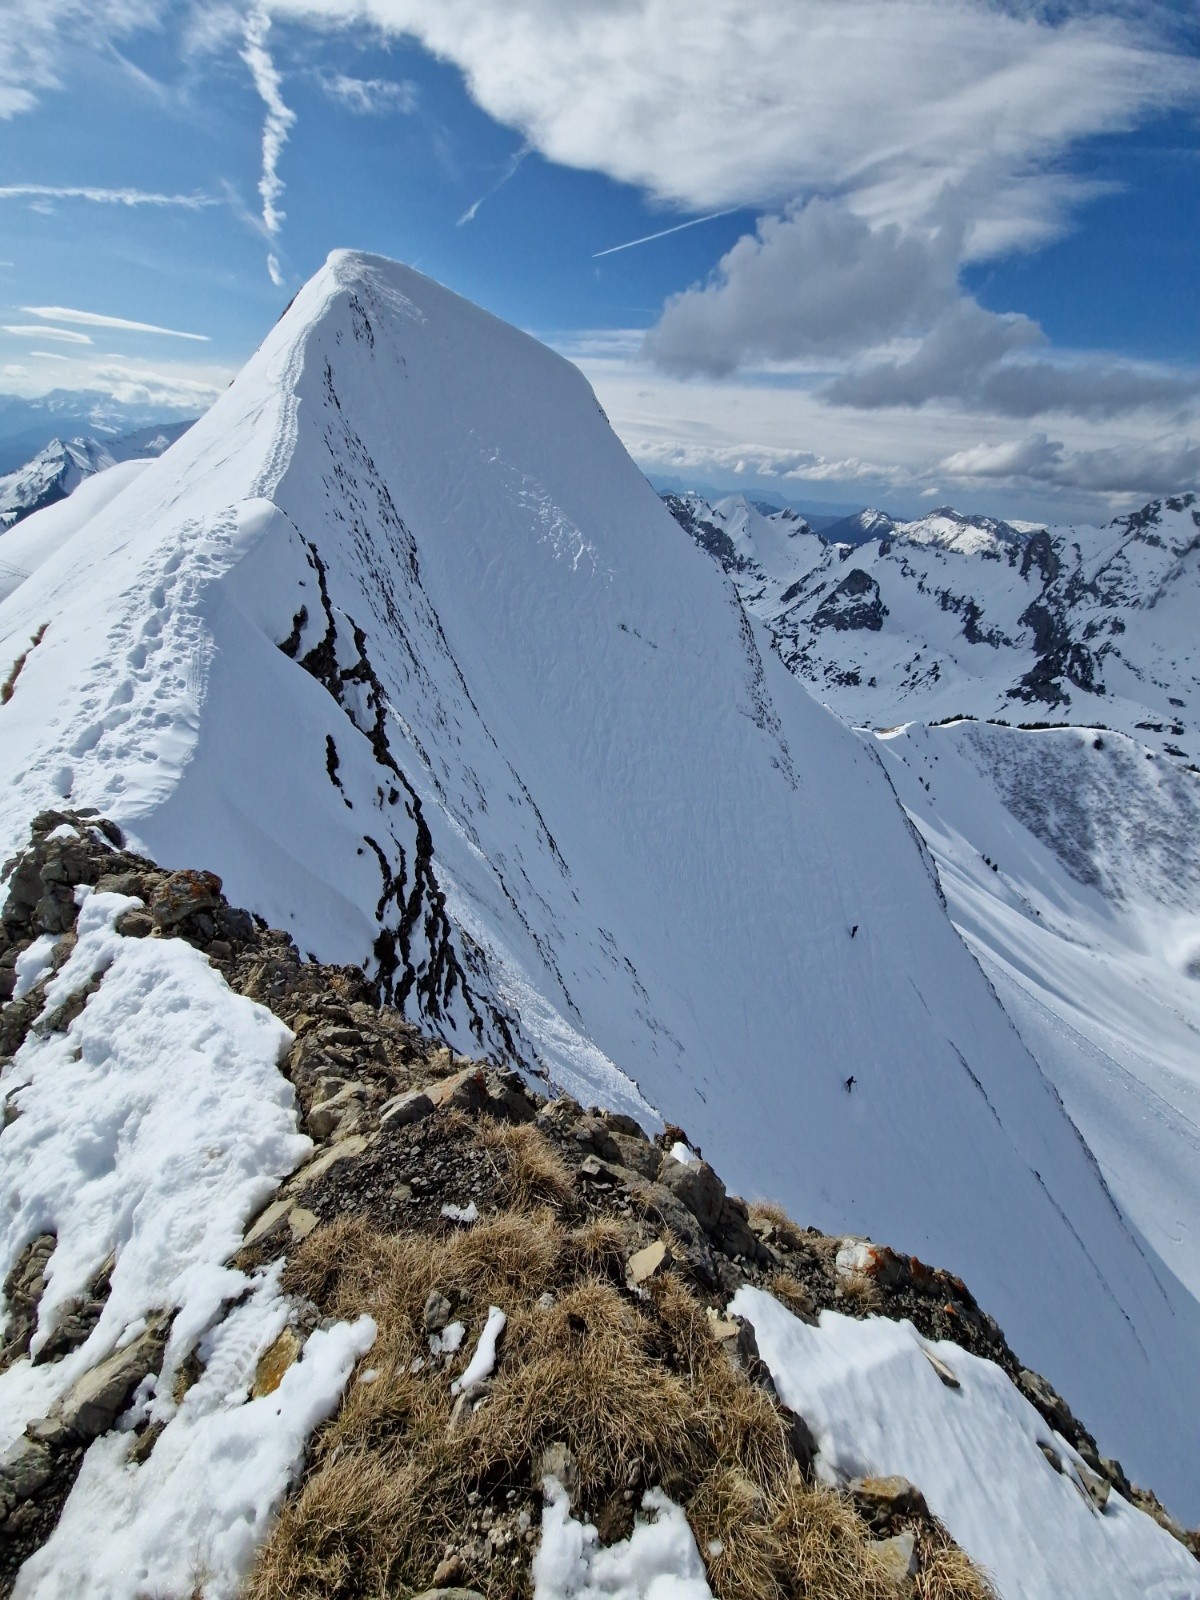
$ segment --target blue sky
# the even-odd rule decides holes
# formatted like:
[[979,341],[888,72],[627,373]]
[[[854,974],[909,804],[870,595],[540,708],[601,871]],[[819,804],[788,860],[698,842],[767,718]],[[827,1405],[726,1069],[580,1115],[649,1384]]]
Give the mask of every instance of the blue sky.
[[[589,0],[273,0],[267,5],[210,0],[11,0],[0,25],[0,392],[97,389],[127,403],[194,410],[226,383],[299,285],[336,245],[397,256],[556,345],[584,367],[621,436],[649,472],[803,501],[915,510],[944,500],[1012,515],[1094,517],[1200,480],[1200,51],[1193,6],[909,0]],[[610,255],[613,247],[700,218],[712,218]]]

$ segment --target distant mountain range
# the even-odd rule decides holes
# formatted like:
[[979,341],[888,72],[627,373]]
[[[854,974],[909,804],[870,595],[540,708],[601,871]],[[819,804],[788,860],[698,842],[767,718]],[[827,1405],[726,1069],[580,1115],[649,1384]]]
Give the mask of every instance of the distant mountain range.
[[57,390],[31,400],[17,395],[0,395],[0,473],[8,473],[29,462],[56,439],[92,438],[101,441],[116,440],[154,426],[166,426],[193,421],[199,410],[183,412],[158,406],[133,404],[115,400],[104,392]]
[[155,424],[118,438],[104,439],[88,436],[64,440],[56,438],[21,467],[0,477],[0,530],[11,527],[31,514],[66,498],[87,478],[122,461],[158,456],[192,425],[190,421]]
[[1194,492],[1150,504],[1102,528],[1051,527],[960,514],[947,506],[908,523],[868,509],[818,534],[794,511],[763,512],[740,495],[712,502],[696,495],[664,497],[676,518],[729,573],[745,606],[765,623],[783,661],[844,717],[882,728],[913,718],[929,722],[962,715],[1018,722],[1037,719],[1105,726],[1128,733],[1175,762],[1200,764],[1200,646],[1194,620],[1200,613],[1200,505]]

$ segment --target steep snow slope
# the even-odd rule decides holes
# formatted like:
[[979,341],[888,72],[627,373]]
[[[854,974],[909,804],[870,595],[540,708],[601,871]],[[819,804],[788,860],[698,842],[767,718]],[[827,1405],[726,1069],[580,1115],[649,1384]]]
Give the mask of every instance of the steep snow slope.
[[214,410],[25,578],[0,607],[0,658],[15,659],[44,622],[0,717],[0,846],[11,849],[40,805],[59,797],[101,808],[162,861],[211,863],[230,891],[325,959],[370,956],[396,999],[455,1039],[507,1051],[586,1097],[679,1120],[744,1190],[776,1193],[812,1222],[875,1234],[963,1272],[1019,1350],[1057,1382],[1110,1448],[1190,1516],[1198,1507],[1194,1431],[1200,1315],[1122,1222],[1078,1136],[947,919],[932,875],[871,749],[815,704],[783,670],[707,557],[682,533],[620,447],[581,376],[560,358],[415,274],[373,258],[340,254],[311,282]]
[[151,458],[142,458],[116,464],[83,480],[69,498],[59,500],[8,530],[0,541],[0,600],[5,598],[27,580],[36,569],[79,532],[81,528],[144,470]]
[[1122,1208],[1192,1293],[1200,1297],[1200,1219],[1195,1180],[1200,1146],[1200,782],[1122,735],[1078,729],[1029,732],[963,722],[942,728],[910,727],[879,742],[897,791],[935,854],[954,920],[982,961],[1030,1048],[1050,1073]]
[[73,438],[65,442],[56,438],[21,468],[0,477],[0,533],[34,512],[67,498],[86,479],[123,461],[154,457],[161,453],[190,426],[191,421],[147,428],[118,439]]

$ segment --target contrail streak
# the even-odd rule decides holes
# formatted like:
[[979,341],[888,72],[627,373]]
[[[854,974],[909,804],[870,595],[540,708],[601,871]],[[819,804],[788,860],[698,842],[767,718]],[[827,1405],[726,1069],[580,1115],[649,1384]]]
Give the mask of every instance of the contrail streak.
[[733,214],[740,207],[732,207],[704,216],[691,219],[666,229],[619,244],[594,253],[592,259],[596,259],[654,241],[686,229]]

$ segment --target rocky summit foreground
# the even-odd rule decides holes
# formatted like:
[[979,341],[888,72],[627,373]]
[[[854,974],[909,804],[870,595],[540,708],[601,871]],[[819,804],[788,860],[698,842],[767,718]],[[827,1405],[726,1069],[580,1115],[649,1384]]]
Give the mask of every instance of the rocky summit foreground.
[[[360,970],[304,962],[288,937],[227,906],[219,879],[198,870],[168,873],[125,849],[111,821],[62,811],[37,818],[29,848],[7,866],[8,898],[0,928],[0,1048],[7,1059],[0,1198],[8,1221],[5,1342],[0,1358],[2,1592],[23,1595],[375,1595],[640,1595],[657,1572],[690,1596],[803,1595],[985,1600],[992,1592],[1089,1596],[1098,1577],[1200,1594],[1197,1543],[1105,1456],[1047,1381],[1024,1367],[960,1279],[882,1246],[798,1227],[779,1209],[736,1199],[675,1127],[652,1139],[629,1117],[533,1093],[518,1075],[454,1055],[410,1026]],[[175,1022],[138,1040],[150,1078],[121,1106],[121,1085],[94,1076],[105,1013],[132,1033],[138,978],[154,968],[185,980],[158,982]],[[939,1434],[928,1483],[907,1480],[869,1443],[871,1410],[893,1403]],[[183,1081],[220,1055],[219,1026],[246,1028],[280,1053],[277,1094],[229,1108],[255,1067],[248,1049],[224,1083]],[[80,1156],[70,1127],[46,1117],[67,1087],[91,1123],[82,1188],[61,1183],[61,1165]],[[295,1111],[308,1134],[271,1177],[274,1106]],[[259,1184],[230,1182],[239,1141],[267,1160]],[[854,1329],[897,1342],[890,1363],[856,1353]],[[176,1133],[167,1182],[147,1165],[168,1123]],[[835,1394],[856,1396],[854,1424],[836,1416]],[[818,1381],[821,1356],[841,1363],[835,1383]],[[814,1341],[799,1367],[787,1355],[794,1338]],[[111,1181],[79,1204],[100,1169]]]

